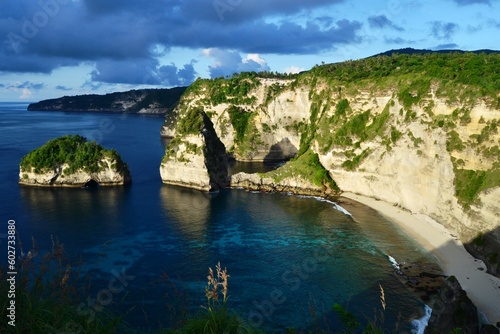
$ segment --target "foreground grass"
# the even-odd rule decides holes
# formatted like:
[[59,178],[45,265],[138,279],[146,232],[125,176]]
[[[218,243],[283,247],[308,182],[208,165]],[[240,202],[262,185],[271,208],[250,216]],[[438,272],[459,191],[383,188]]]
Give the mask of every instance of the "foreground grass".
[[[8,293],[13,291],[8,280],[9,276],[5,269],[0,269],[0,298],[1,316],[5,321],[0,321],[0,333],[52,333],[56,334],[115,333],[138,333],[139,331],[130,327],[120,315],[106,311],[105,307],[97,302],[92,305],[87,305],[88,299],[83,296],[89,296],[88,286],[77,272],[73,272],[73,267],[64,254],[64,246],[54,240],[51,251],[42,257],[38,252],[35,241],[32,249],[26,254],[22,251],[17,263],[17,270],[15,290],[15,325],[9,317],[11,300]],[[186,316],[179,320],[177,328],[151,332],[161,334],[256,334],[265,332],[251,326],[235,312],[231,310],[228,304],[228,283],[230,275],[218,262],[214,270],[209,268],[205,290],[206,302],[194,316]],[[354,316],[337,303],[332,309],[339,317],[344,327],[334,332],[354,333],[361,331],[365,333],[384,333],[376,319],[363,327]],[[333,330],[324,325],[319,325],[318,319],[311,319],[318,327],[307,333],[331,333]],[[287,328],[283,331],[290,334],[298,333],[295,328]],[[380,298],[383,300],[383,288]]]
[[[64,246],[57,241],[53,241],[51,251],[42,257],[39,253],[35,241],[33,241],[33,247],[28,253],[24,254],[21,244],[20,255],[16,260],[17,264],[16,268],[15,289],[7,279],[12,277],[5,268],[0,268],[0,312],[2,319],[0,323],[0,333],[105,333],[130,332],[125,323],[120,317],[103,310],[97,314],[83,311],[79,305],[83,305],[80,296],[85,295],[85,291],[79,291],[77,287],[82,286],[78,272],[73,272],[71,264],[64,254]],[[12,310],[12,301],[15,301],[15,311]],[[15,313],[15,318],[11,316]]]

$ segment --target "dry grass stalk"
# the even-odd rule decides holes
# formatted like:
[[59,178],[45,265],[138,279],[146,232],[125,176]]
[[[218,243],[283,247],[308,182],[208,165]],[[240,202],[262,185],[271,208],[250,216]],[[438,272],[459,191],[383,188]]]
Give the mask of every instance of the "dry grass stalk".
[[[216,271],[215,275],[213,269],[209,266],[209,273],[207,277],[207,286],[205,289],[206,296],[208,300],[208,302],[213,301],[219,301],[219,292],[222,293],[223,299],[223,303],[225,304],[227,300],[228,296],[228,279],[230,276],[227,272],[227,268],[222,269],[219,261],[216,267]],[[220,292],[219,287],[223,288]]]
[[380,289],[380,299],[383,310],[384,310],[385,312],[386,308],[385,293],[383,288],[380,283],[379,285]]

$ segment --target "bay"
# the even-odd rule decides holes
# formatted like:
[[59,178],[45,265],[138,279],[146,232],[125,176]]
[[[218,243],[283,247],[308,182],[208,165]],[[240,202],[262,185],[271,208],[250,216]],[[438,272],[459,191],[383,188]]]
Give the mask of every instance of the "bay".
[[[208,269],[219,263],[229,271],[229,304],[250,326],[271,332],[281,332],[289,326],[308,331],[326,319],[333,326],[338,326],[338,320],[330,309],[335,302],[345,306],[363,322],[376,316],[384,320],[382,325],[390,331],[411,332],[410,320],[423,316],[425,306],[409,292],[396,277],[389,255],[401,262],[432,261],[422,248],[374,210],[361,206],[354,207],[359,221],[336,209],[334,204],[322,200],[277,194],[252,193],[241,190],[225,190],[213,195],[161,184],[159,167],[164,151],[164,143],[158,135],[164,118],[157,116],[26,111],[27,104],[13,103],[0,103],[0,171],[2,199],[0,209],[4,230],[0,232],[0,242],[4,244],[8,220],[14,219],[25,251],[30,247],[32,236],[40,244],[41,253],[49,251],[54,237],[64,244],[69,257],[83,261],[78,270],[93,277],[89,293],[90,298],[103,297],[114,277],[126,277],[124,289],[105,296],[112,299],[106,309],[124,314],[131,326],[146,331],[175,324],[183,311],[193,314],[203,311],[201,306],[206,304],[204,291]],[[65,134],[80,134],[120,153],[130,167],[133,183],[127,187],[89,189],[54,189],[21,187],[17,184],[20,160],[28,152],[42,145],[48,140]],[[266,170],[276,166],[264,166],[237,164],[232,170]],[[382,313],[380,301],[380,285],[384,289],[387,309]],[[0,261],[0,265],[5,265],[5,255]]]

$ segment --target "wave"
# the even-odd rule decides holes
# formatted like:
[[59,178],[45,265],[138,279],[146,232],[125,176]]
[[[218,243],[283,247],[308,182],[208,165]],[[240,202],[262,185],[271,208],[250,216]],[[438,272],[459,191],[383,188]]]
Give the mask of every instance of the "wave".
[[389,255],[387,255],[391,264],[396,270],[400,271],[400,266],[398,262],[397,263],[396,259]]
[[425,313],[423,317],[419,319],[416,319],[411,322],[412,330],[411,329],[412,334],[424,334],[425,330],[427,326],[432,313],[432,309],[428,306],[424,304],[425,312]]
[[352,217],[352,214],[347,210],[338,204],[334,202],[321,197],[316,196],[298,195],[297,196],[297,197],[304,198],[312,198],[322,202],[326,202],[333,205],[334,209],[335,209],[343,213],[344,214]]

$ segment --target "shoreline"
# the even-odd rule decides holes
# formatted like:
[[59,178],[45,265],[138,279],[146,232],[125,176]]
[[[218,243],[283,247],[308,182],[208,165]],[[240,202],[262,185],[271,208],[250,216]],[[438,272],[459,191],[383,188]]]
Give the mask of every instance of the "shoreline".
[[373,208],[391,221],[437,259],[439,264],[446,275],[455,276],[468,296],[477,308],[480,314],[486,322],[495,325],[500,321],[500,279],[486,272],[486,265],[480,260],[476,259],[465,249],[460,240],[443,226],[428,216],[421,214],[414,214],[384,201],[344,191],[341,196]]

